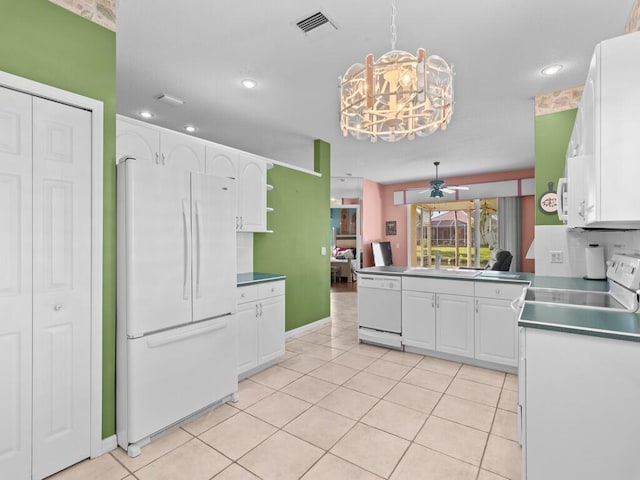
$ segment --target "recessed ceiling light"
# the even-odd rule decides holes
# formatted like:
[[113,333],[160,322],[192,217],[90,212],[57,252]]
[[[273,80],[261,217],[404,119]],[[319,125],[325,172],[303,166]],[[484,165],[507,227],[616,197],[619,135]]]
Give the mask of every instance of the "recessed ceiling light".
[[241,83],[245,88],[250,89],[257,87],[258,83],[256,80],[250,79],[243,79],[241,82]]
[[562,70],[563,69],[563,65],[559,64],[554,64],[544,67],[541,71],[541,73],[546,76],[551,76],[556,74]]
[[140,112],[139,111],[139,115],[144,118],[147,119],[152,118],[153,116],[153,114],[149,111],[145,110]]
[[192,125],[185,125],[184,128],[185,131],[192,133],[196,131],[196,127]]

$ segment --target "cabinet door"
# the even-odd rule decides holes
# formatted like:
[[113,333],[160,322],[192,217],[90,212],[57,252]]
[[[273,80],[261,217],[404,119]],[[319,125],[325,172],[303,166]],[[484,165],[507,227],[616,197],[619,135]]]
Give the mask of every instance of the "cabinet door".
[[237,329],[237,353],[238,357],[237,370],[238,376],[254,368],[258,365],[258,324],[259,306],[257,301],[238,305],[236,317]]
[[175,169],[204,173],[205,157],[205,147],[203,141],[182,134],[162,132],[160,139],[160,164]]
[[234,312],[236,307],[235,292],[236,288],[235,207],[236,203],[235,190],[235,182],[231,179],[210,176],[191,172],[192,255],[193,322]]
[[433,350],[435,350],[435,293],[429,292],[403,291],[402,296],[402,341],[404,345]]
[[158,165],[160,164],[160,133],[151,127],[147,127],[131,123],[121,120],[117,120],[116,129],[116,156],[117,160],[127,156],[133,157],[140,161],[146,161]]
[[264,162],[260,159],[246,156],[241,156],[238,173],[238,205],[239,227],[239,231],[266,231],[266,167]]
[[259,310],[258,349],[258,363],[261,364],[275,359],[284,354],[285,348],[284,334],[285,326],[285,309],[284,296],[278,296],[260,300]]
[[235,151],[216,144],[206,144],[205,161],[205,174],[220,177],[231,178],[235,179],[237,174],[237,152]]
[[474,356],[474,329],[473,298],[464,296],[444,294],[436,294],[436,350],[438,351],[470,357]]
[[33,266],[34,271],[33,288],[33,478],[42,478],[90,456],[91,357],[91,332],[89,320],[91,313],[91,112],[39,98],[33,98]]
[[31,467],[32,359],[32,197],[32,122],[31,117],[32,103],[31,96],[0,87],[0,225],[0,319],[0,444],[0,478],[12,479],[30,478]]
[[476,298],[475,330],[475,358],[511,366],[517,366],[517,313],[512,310],[509,301],[484,298]]

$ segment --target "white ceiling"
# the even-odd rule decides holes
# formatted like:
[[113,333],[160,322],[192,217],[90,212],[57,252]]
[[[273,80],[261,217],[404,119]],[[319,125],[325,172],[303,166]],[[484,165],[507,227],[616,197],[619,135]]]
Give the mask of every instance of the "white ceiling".
[[[368,52],[377,58],[390,49],[390,0],[239,0],[226,2],[209,0],[119,0],[117,36],[117,97],[119,113],[136,118],[140,110],[149,109],[154,113],[153,123],[179,131],[188,123],[198,127],[194,135],[306,168],[313,169],[313,140],[319,138],[331,143],[332,176],[362,177],[385,183],[434,178],[433,161],[440,160],[440,177],[525,168],[534,166],[534,95],[583,84],[593,47],[598,41],[622,34],[634,0],[398,0],[397,14],[398,48],[414,53],[420,46],[455,65],[455,110],[450,127],[429,137],[393,143],[378,142],[374,144],[343,137],[338,124],[339,98],[338,79],[352,63],[362,62]],[[337,32],[326,28],[306,37],[294,23],[320,10],[337,25]],[[560,62],[566,67],[553,79],[540,76],[542,66]],[[164,105],[153,98],[162,92],[185,100],[183,107]],[[250,91],[240,86],[241,79],[249,77],[256,79],[260,86]]]

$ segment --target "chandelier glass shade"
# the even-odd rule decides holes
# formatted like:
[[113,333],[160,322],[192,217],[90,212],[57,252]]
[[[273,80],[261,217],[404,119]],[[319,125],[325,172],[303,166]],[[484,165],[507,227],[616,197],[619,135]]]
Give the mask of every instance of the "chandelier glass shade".
[[416,56],[406,52],[395,49],[395,1],[392,22],[392,50],[383,55],[375,62],[372,54],[367,55],[364,64],[356,63],[349,68],[341,80],[341,128],[344,136],[351,135],[359,140],[370,139],[373,143],[379,138],[388,142],[398,141],[406,137],[411,140],[417,136],[429,136],[439,129],[445,129],[450,121],[453,113],[453,71],[444,59],[436,55],[427,56],[425,49],[419,48]]

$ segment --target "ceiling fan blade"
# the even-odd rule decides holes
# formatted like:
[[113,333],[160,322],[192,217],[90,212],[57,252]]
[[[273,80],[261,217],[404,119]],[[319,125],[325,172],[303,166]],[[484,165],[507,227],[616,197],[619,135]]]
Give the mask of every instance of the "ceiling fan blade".
[[416,193],[420,194],[424,193],[429,192],[433,189],[431,188],[427,188],[429,189],[422,190]]
[[449,194],[455,193],[455,191],[456,190],[452,189],[456,187],[444,187],[440,189],[442,191]]
[[469,187],[467,186],[448,186],[447,188],[455,190],[469,190]]

